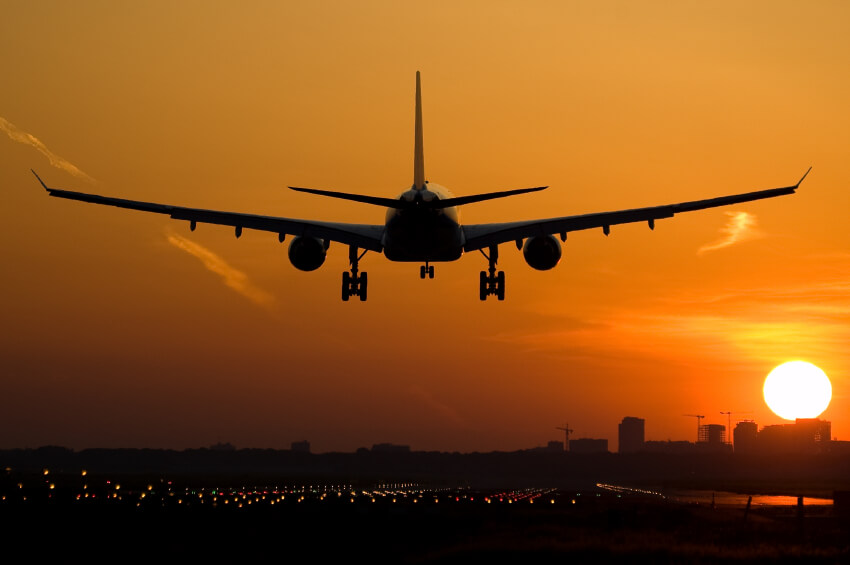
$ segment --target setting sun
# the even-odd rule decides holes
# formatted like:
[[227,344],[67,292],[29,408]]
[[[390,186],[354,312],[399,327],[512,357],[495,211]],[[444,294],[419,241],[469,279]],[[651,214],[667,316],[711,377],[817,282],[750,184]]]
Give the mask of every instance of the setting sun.
[[780,365],[772,370],[765,380],[763,391],[766,404],[777,415],[788,420],[794,420],[798,418],[816,418],[828,407],[832,394],[831,384],[826,374],[821,369],[810,363],[802,361],[791,361]]

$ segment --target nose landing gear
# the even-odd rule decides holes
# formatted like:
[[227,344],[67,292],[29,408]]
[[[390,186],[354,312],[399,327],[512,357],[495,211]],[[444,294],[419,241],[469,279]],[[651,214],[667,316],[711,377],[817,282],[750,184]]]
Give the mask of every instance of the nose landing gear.
[[481,271],[480,275],[479,296],[482,301],[486,300],[489,295],[495,295],[499,301],[503,301],[505,296],[505,275],[504,271],[500,271],[496,272],[496,266],[498,258],[498,246],[489,246],[489,255],[482,250],[480,250],[482,254],[488,261],[488,271]]
[[420,266],[420,278],[425,279],[427,273],[428,278],[433,279],[434,277],[434,266],[429,264],[426,260],[425,266]]
[[360,258],[361,260],[368,250],[364,250],[362,254],[358,255],[358,248],[355,246],[349,246],[349,258],[351,267],[350,272],[344,272],[342,275],[342,301],[348,301],[351,296],[358,296],[361,301],[366,301],[367,297],[367,286],[368,280],[366,272],[359,273],[358,267]]

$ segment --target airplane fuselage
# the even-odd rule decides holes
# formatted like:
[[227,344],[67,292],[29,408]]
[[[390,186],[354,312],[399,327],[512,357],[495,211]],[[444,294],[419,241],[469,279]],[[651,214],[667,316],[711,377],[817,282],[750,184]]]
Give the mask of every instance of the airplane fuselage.
[[[435,208],[424,206],[401,209],[389,208],[387,211],[383,244],[385,256],[392,261],[409,262],[452,261],[459,259],[463,253],[464,239],[457,207]],[[427,182],[424,189],[413,188],[399,195],[400,200],[425,203],[451,197],[446,188]]]

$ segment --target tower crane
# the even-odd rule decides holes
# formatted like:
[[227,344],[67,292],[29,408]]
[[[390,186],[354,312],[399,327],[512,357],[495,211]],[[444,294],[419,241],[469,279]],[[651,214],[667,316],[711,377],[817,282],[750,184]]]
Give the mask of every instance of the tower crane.
[[564,431],[565,433],[565,443],[564,447],[565,451],[569,451],[569,436],[574,430],[570,429],[568,423],[563,427],[556,427],[555,429]]
[[697,442],[699,442],[699,435],[701,427],[701,420],[706,417],[704,415],[686,414],[683,416],[691,417],[695,417],[697,420],[698,427]]

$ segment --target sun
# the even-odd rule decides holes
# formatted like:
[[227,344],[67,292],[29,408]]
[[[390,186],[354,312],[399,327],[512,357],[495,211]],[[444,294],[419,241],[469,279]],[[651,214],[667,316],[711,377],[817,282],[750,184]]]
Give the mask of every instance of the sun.
[[782,364],[773,369],[765,380],[763,390],[765,402],[772,411],[783,419],[790,420],[801,418],[816,418],[826,409],[830,402],[832,395],[832,388],[828,377],[821,369],[810,363],[803,361],[791,361]]

